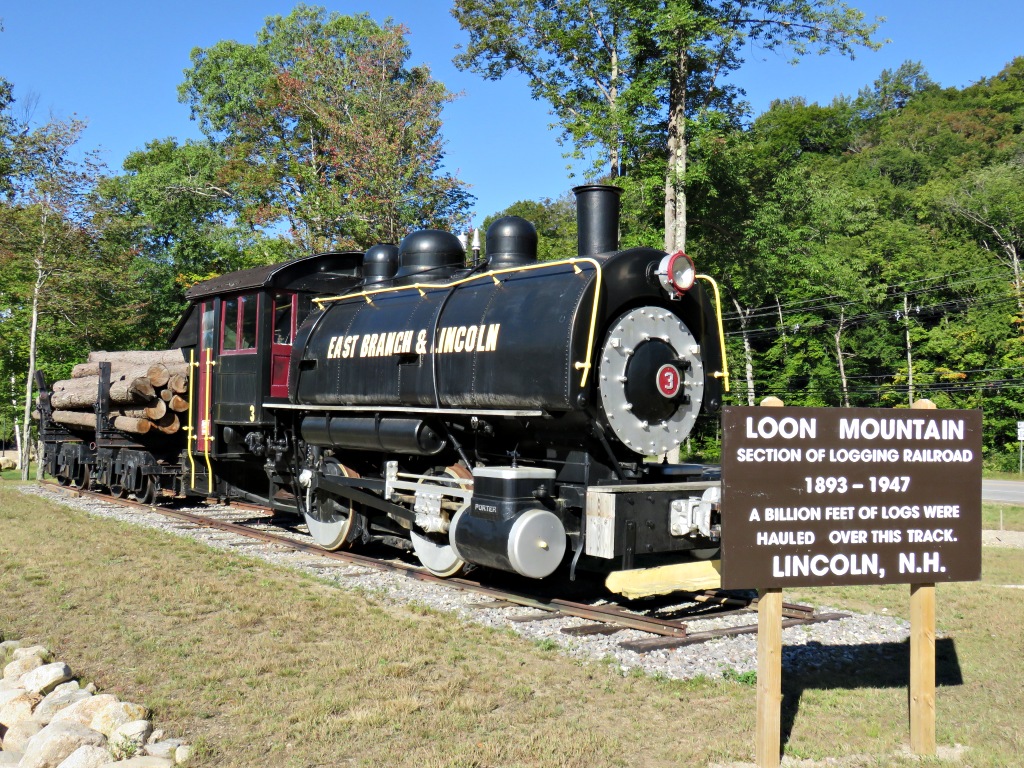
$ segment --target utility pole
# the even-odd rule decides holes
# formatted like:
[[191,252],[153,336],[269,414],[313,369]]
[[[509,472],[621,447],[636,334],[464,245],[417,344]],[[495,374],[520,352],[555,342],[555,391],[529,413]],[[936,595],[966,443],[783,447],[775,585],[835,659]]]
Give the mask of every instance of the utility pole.
[[913,380],[912,358],[910,332],[909,309],[907,293],[905,293],[903,299],[905,327],[905,340],[908,368],[908,377],[909,403],[911,406],[915,402]]

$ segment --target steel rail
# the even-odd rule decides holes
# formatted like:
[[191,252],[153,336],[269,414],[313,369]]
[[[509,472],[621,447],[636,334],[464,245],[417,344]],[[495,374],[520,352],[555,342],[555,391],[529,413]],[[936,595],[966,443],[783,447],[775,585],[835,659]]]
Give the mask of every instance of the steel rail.
[[[418,581],[450,587],[531,608],[639,630],[657,635],[679,638],[686,637],[686,626],[681,622],[633,614],[613,605],[594,606],[556,598],[548,598],[509,591],[461,578],[443,579],[423,571],[418,566],[382,560],[353,552],[327,551],[314,544],[309,544],[288,537],[257,530],[250,527],[175,509],[112,497],[105,494],[77,489],[68,492],[59,486],[55,486],[69,495],[87,496],[122,506],[143,509],[202,527],[211,528],[348,564],[399,574]],[[252,505],[231,504],[235,507],[268,512],[265,508]]]
[[[73,496],[87,496],[126,507],[142,509],[201,527],[214,529],[280,546],[326,559],[366,568],[398,574],[419,581],[455,589],[491,598],[497,607],[510,604],[582,619],[616,627],[639,630],[665,639],[638,640],[620,644],[625,648],[641,652],[702,642],[719,637],[756,631],[756,624],[688,634],[686,624],[679,620],[665,619],[633,613],[618,605],[590,605],[560,598],[551,598],[493,587],[465,578],[439,578],[412,564],[383,560],[354,552],[328,551],[316,545],[284,536],[255,529],[249,526],[158,505],[117,498],[102,493],[53,485],[61,492]],[[758,601],[726,596],[713,592],[681,593],[680,597],[688,601],[738,607],[753,611]],[[846,614],[816,615],[810,606],[787,604],[787,626],[814,623],[840,618]],[[272,516],[267,508],[247,503],[232,502],[230,506],[236,509],[257,512]]]

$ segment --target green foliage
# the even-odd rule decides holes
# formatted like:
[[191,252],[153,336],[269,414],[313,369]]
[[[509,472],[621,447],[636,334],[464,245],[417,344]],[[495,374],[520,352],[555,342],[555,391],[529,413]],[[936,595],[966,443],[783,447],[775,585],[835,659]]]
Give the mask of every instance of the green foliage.
[[[724,127],[736,128],[745,111],[740,91],[725,79],[742,64],[746,48],[755,44],[767,50],[788,49],[796,56],[833,51],[852,56],[857,46],[879,47],[872,37],[878,25],[866,22],[863,14],[836,0],[734,0],[730,2],[695,3],[690,0],[611,0],[550,3],[539,0],[456,0],[452,13],[470,37],[463,53],[455,59],[456,65],[495,80],[513,71],[526,77],[534,98],[547,100],[577,158],[600,146],[591,172],[611,178],[631,177],[627,190],[644,205],[653,201],[649,174],[656,173],[663,183],[660,210],[663,214],[665,249],[671,251],[685,247],[691,185],[704,185],[706,194],[717,194],[705,163]],[[642,215],[635,230],[647,232],[652,224]]]
[[753,670],[741,673],[732,668],[725,668],[722,673],[723,679],[744,685],[751,686],[756,686],[757,682],[757,672]]
[[226,162],[221,148],[210,142],[178,144],[173,138],[149,142],[143,150],[131,153],[123,163],[124,174],[103,179],[97,189],[96,224],[105,233],[98,245],[106,259],[126,262],[126,280],[135,288],[127,302],[134,309],[134,348],[162,345],[184,307],[184,291],[196,282],[227,272],[295,257],[297,249],[284,247],[278,238],[268,238],[239,226],[233,216],[233,197],[221,180]]
[[442,171],[441,108],[455,97],[423,67],[406,68],[409,52],[403,27],[387,22],[380,27],[366,15],[347,16],[300,4],[287,16],[269,17],[254,46],[227,40],[192,52],[192,64],[178,93],[209,138],[221,146],[226,162],[219,175],[223,187],[230,189],[238,216],[248,225],[262,231],[285,230],[301,250],[310,252],[335,248],[367,247],[378,242],[396,242],[409,230],[420,227],[453,227],[461,223],[471,199],[462,182]]
[[792,405],[906,406],[912,398],[930,397],[941,408],[984,408],[986,461],[993,466],[1007,461],[1006,438],[1024,411],[1020,251],[1024,246],[1024,183],[1020,137],[1024,96],[1022,60],[1015,60],[998,76],[961,90],[938,88],[918,65],[908,64],[884,75],[854,101],[839,100],[826,107],[794,99],[777,102],[726,150],[726,165],[742,173],[744,181],[724,188],[731,203],[715,201],[713,210],[727,215],[717,223],[724,232],[741,232],[725,253],[714,234],[695,227],[693,248],[705,270],[721,278],[732,306],[727,323],[735,402],[746,403],[772,393]]

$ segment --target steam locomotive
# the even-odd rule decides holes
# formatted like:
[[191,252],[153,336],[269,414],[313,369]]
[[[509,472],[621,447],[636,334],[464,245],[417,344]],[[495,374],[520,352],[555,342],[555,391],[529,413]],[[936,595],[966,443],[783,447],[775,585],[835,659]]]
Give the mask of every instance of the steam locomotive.
[[707,467],[650,460],[678,450],[700,415],[718,410],[725,380],[720,318],[687,256],[644,247],[618,251],[619,192],[614,186],[577,187],[578,254],[560,261],[539,262],[534,225],[517,217],[500,218],[486,232],[486,262],[468,265],[465,246],[451,233],[429,230],[410,233],[399,246],[380,245],[363,252],[335,252],[223,275],[188,290],[189,306],[169,341],[191,365],[188,425],[178,436],[127,436],[116,431],[100,397],[96,433],[77,432],[48,420],[44,390],[41,429],[46,470],[61,478],[84,466],[93,485],[131,491],[148,500],[171,494],[252,501],[303,518],[315,542],[329,551],[378,541],[412,550],[428,571],[449,578],[472,564],[541,579],[561,568],[630,569],[714,554],[719,544],[719,482]]

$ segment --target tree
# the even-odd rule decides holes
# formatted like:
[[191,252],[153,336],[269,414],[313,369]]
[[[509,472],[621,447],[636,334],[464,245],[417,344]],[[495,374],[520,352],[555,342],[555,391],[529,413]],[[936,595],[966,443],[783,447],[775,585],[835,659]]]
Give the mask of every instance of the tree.
[[13,139],[16,131],[15,122],[10,112],[10,106],[13,101],[12,85],[0,76],[0,195],[11,193],[11,178],[14,166]]
[[926,90],[937,88],[937,84],[930,78],[920,62],[904,61],[896,71],[885,69],[871,87],[860,89],[856,102],[863,118],[869,119],[890,110],[899,110],[906,106],[913,96]]
[[633,4],[630,0],[566,0],[558,3],[547,0],[455,0],[452,13],[470,37],[463,53],[454,60],[459,69],[475,71],[493,81],[513,71],[526,75],[533,98],[548,101],[563,130],[562,138],[575,144],[575,157],[582,157],[584,151],[599,145],[603,150],[594,161],[594,170],[614,180],[621,175],[625,149],[636,144],[644,119],[652,117],[657,107],[638,67],[648,55],[654,55],[647,32],[628,18]]
[[138,286],[133,299],[138,311],[136,346],[158,345],[176,321],[184,305],[184,291],[197,282],[230,271],[297,257],[299,250],[276,237],[266,238],[238,224],[234,216],[233,197],[222,178],[227,162],[220,147],[210,142],[188,142],[180,145],[173,139],[151,140],[144,149],[130,154],[123,163],[124,173],[101,181],[98,188],[95,226],[105,234],[99,246],[110,259],[129,259],[131,276]]
[[89,237],[86,231],[88,196],[95,183],[98,167],[90,154],[81,162],[71,159],[71,153],[86,125],[78,119],[63,120],[55,118],[34,129],[24,124],[11,141],[14,160],[8,204],[0,210],[0,267],[12,285],[21,286],[29,320],[25,396],[21,435],[20,460],[22,479],[28,479],[30,418],[39,339],[40,314],[50,298],[50,287],[55,278],[81,268],[80,259]]
[[188,103],[207,136],[223,145],[228,160],[220,179],[231,192],[241,219],[254,228],[275,229],[283,225],[300,248],[307,251],[368,246],[377,242],[394,242],[414,227],[455,227],[471,201],[464,184],[442,170],[441,107],[455,97],[423,67],[407,68],[409,53],[404,28],[387,22],[380,27],[366,15],[345,16],[300,4],[288,17],[269,17],[254,46],[227,41],[192,52],[192,64],[179,91],[181,100]]
[[453,13],[471,37],[465,53],[455,60],[460,67],[471,68],[492,79],[513,71],[526,75],[535,96],[548,99],[560,124],[579,148],[599,143],[607,149],[613,176],[619,171],[620,141],[644,135],[643,124],[657,122],[662,126],[664,237],[667,252],[685,248],[689,148],[694,129],[707,121],[719,123],[719,114],[736,115],[738,90],[724,82],[728,74],[742,65],[744,49],[756,45],[768,51],[787,47],[795,56],[833,50],[852,57],[857,46],[879,47],[872,38],[878,23],[867,23],[862,13],[837,0],[715,0],[699,3],[692,0],[607,0],[603,2],[556,2],[552,0],[456,0]]
[[950,211],[967,222],[983,248],[994,253],[1009,272],[1011,293],[1017,310],[1018,322],[1024,331],[1024,273],[1021,262],[1024,249],[1024,157],[1009,162],[989,166],[970,175],[965,182],[947,201]]

